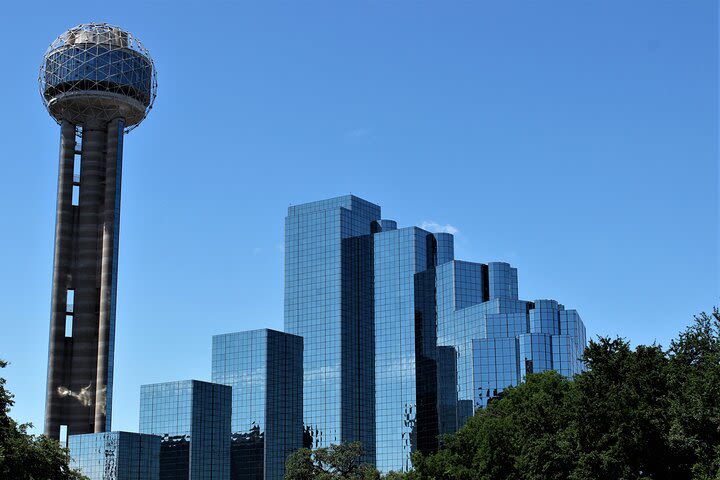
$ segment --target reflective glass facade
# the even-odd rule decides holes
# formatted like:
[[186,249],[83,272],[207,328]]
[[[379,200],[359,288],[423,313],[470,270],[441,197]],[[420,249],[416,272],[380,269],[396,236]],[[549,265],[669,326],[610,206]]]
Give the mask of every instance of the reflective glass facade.
[[444,234],[435,235],[416,227],[382,230],[373,235],[374,252],[375,344],[376,428],[377,467],[382,471],[408,471],[411,467],[410,455],[415,451],[431,452],[437,450],[438,416],[436,318],[434,307],[434,268],[436,263],[452,256],[452,244]]
[[[473,377],[474,366],[473,359],[473,340],[488,338],[488,324],[485,317],[489,314],[520,314],[523,318],[528,307],[526,302],[517,300],[517,287],[510,282],[518,276],[508,264],[502,263],[483,264],[456,260],[437,267],[436,282],[438,345],[454,347],[457,357],[457,427],[462,426],[473,414],[476,407]],[[499,323],[497,327],[491,322],[490,329],[501,328]],[[454,430],[440,432],[451,434]],[[491,298],[491,290],[494,295],[502,295]]]
[[414,275],[427,268],[427,239],[428,233],[418,228],[405,228],[374,234],[375,327],[376,343],[375,372],[376,392],[376,442],[378,467],[389,470],[396,466],[409,468],[405,461],[417,446],[417,399],[416,370],[418,366],[416,355],[415,288]]
[[137,52],[108,45],[90,44],[78,44],[58,49],[47,56],[44,70],[46,86],[45,96],[49,98],[64,92],[86,90],[106,91],[129,96],[145,104],[150,102],[152,83],[152,65],[148,58]]
[[306,446],[316,447],[358,440],[363,443],[366,453],[365,461],[375,462],[375,413],[373,300],[371,232],[380,217],[380,207],[353,196],[344,196],[337,198],[290,207],[286,219],[285,246],[285,332],[304,337],[304,357],[303,414]]
[[570,378],[584,369],[580,358],[586,342],[584,324],[575,310],[568,310],[553,300],[522,301],[518,299],[517,270],[505,263],[497,262],[487,264],[453,261],[438,267],[436,283],[437,287],[438,344],[455,347],[457,356],[458,429],[479,408],[486,406],[488,401],[508,386],[517,385],[529,373],[537,373],[552,369]]
[[285,460],[292,452],[302,447],[303,431],[302,410],[303,400],[303,337],[266,329],[213,336],[212,346],[212,382],[232,386],[231,457],[231,479],[265,479],[279,480],[283,478]]
[[455,348],[451,346],[437,346],[438,358],[437,388],[438,392],[438,433],[441,435],[457,431],[458,427],[458,415],[457,358],[457,352]]
[[67,439],[71,457],[70,467],[80,471],[91,480],[159,480],[159,469],[160,437],[127,432],[106,432],[94,434],[70,435]]
[[285,330],[304,338],[304,418],[306,446],[315,447],[361,439],[369,453],[367,461],[374,462],[381,471],[409,470],[412,451],[430,452],[438,448],[439,435],[456,431],[473,413],[508,386],[522,381],[528,373],[554,369],[570,378],[584,367],[579,360],[585,344],[585,328],[577,312],[550,300],[523,301],[518,298],[518,271],[505,262],[477,263],[454,260],[453,235],[446,233],[430,233],[416,227],[398,229],[395,221],[381,219],[379,207],[350,195],[289,208],[286,220]]
[[190,380],[147,385],[141,386],[140,403],[140,432],[161,436],[160,459],[160,480],[198,480],[205,479],[230,480],[231,387],[202,381]]

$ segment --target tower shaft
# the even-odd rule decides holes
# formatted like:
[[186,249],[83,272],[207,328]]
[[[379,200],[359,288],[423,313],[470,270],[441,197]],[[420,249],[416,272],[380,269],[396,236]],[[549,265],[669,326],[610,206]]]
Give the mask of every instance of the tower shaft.
[[[61,426],[66,426],[68,435],[107,431],[110,426],[116,290],[122,159],[123,119],[116,119],[99,125],[84,125],[82,129],[82,146],[78,153],[76,143],[76,126],[68,122],[62,122],[56,224],[45,426],[45,434],[53,438],[60,438]],[[79,162],[79,183],[75,177],[75,162]]]

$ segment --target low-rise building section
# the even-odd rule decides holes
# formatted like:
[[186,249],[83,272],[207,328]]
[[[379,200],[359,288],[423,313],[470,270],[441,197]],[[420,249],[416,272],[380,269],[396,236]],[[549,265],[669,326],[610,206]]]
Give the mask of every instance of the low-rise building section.
[[160,446],[161,440],[159,436],[118,431],[88,434],[70,435],[68,439],[68,447],[71,452],[71,468],[78,469],[91,480],[160,480],[159,462]]
[[230,480],[230,470],[231,386],[193,380],[142,385],[140,395],[140,432],[160,436],[161,442],[159,455],[160,463],[160,480]]
[[302,420],[303,398],[303,337],[267,329],[215,335],[212,340],[212,382],[232,386],[231,455],[231,480],[261,479],[283,480],[285,461],[290,454],[303,446],[303,425]]

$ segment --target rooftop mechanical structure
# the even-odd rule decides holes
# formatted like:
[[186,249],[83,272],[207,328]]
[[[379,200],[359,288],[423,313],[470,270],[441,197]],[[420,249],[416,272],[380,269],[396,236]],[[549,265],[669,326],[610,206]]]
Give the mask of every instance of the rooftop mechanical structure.
[[49,113],[60,125],[61,135],[58,182],[45,425],[45,434],[52,438],[64,440],[65,435],[110,431],[111,415],[118,253],[123,136],[142,122],[152,108],[157,88],[156,70],[152,58],[136,37],[118,27],[103,23],[81,24],[60,35],[50,46],[44,56],[39,75],[40,94]]

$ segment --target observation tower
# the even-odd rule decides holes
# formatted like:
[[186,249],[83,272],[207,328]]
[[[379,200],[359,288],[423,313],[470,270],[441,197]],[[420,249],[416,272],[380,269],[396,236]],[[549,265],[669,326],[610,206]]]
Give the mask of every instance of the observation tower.
[[45,426],[45,435],[62,441],[66,435],[110,431],[113,376],[113,368],[123,136],[142,122],[152,107],[156,94],[156,70],[148,52],[136,37],[118,27],[102,23],[91,23],[77,26],[60,35],[50,46],[44,56],[39,76],[40,93],[47,110],[60,126],[61,133],[57,200]]

